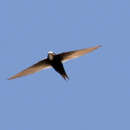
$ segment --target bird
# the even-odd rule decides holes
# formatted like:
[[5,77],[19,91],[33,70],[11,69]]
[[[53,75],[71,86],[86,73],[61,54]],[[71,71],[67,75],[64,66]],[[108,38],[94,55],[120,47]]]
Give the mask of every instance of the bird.
[[101,45],[97,45],[97,46],[76,50],[65,52],[64,52],[57,54],[51,51],[48,52],[48,54],[47,58],[43,59],[40,61],[27,68],[20,72],[8,78],[8,80],[10,80],[25,76],[27,76],[27,75],[35,73],[48,68],[52,68],[57,72],[66,80],[70,79],[69,78],[64,68],[63,63],[70,60],[77,58],[93,51],[101,47]]

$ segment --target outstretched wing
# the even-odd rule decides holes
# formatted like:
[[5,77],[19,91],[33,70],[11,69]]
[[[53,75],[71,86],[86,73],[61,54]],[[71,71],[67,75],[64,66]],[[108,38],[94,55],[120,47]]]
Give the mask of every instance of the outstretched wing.
[[82,49],[68,52],[64,52],[57,55],[60,56],[62,62],[64,62],[70,60],[74,58],[77,58],[90,52],[95,51],[93,50],[100,48],[98,47],[102,47],[99,45],[94,47]]
[[43,69],[51,67],[47,59],[43,59],[45,60],[42,60],[35,64],[20,72],[13,76],[8,79],[9,80],[13,79],[24,76],[35,73],[36,72],[43,70]]

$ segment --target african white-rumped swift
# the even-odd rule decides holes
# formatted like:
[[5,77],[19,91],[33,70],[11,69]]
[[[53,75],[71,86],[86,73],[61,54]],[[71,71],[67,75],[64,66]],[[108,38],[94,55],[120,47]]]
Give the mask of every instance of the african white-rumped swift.
[[20,77],[35,73],[36,72],[40,71],[47,68],[52,68],[50,67],[54,68],[54,70],[60,74],[65,80],[68,79],[69,79],[65,71],[64,67],[62,63],[69,60],[80,57],[81,56],[93,51],[96,49],[97,49],[102,46],[99,45],[94,47],[88,48],[77,50],[66,52],[61,53],[57,54],[53,52],[49,51],[48,54],[47,58],[40,61],[24,70],[9,78],[8,80],[14,79]]

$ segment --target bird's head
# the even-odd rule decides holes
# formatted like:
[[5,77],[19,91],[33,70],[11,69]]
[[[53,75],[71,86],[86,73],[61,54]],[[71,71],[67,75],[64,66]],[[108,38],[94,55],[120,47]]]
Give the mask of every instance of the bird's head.
[[56,55],[54,52],[50,51],[48,53],[48,58],[49,60],[53,60],[55,55]]

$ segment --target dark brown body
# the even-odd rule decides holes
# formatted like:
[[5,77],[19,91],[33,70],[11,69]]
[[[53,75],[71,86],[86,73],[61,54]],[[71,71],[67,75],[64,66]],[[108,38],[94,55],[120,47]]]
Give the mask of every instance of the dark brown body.
[[62,64],[60,56],[56,55],[54,55],[53,58],[53,60],[49,60],[49,57],[48,60],[50,64],[54,69],[54,70],[60,74],[64,79],[69,79],[65,71],[63,64]]

